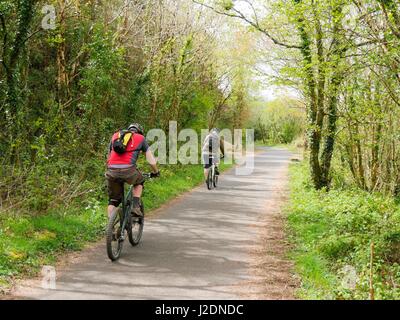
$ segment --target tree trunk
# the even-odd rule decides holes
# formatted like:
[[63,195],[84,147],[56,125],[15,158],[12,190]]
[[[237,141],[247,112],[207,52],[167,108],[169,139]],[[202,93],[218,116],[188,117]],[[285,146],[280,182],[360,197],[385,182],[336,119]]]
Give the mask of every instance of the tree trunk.
[[23,0],[25,1],[20,1],[18,9],[18,24],[15,39],[10,47],[11,49],[8,57],[5,57],[7,61],[3,61],[3,65],[5,66],[6,74],[6,83],[7,89],[5,102],[6,108],[9,112],[10,116],[7,120],[11,128],[8,133],[10,137],[9,141],[10,159],[13,163],[18,162],[16,150],[13,146],[18,138],[18,134],[19,130],[17,117],[19,109],[19,62],[28,34],[29,29],[33,16],[34,5],[38,1],[34,0]]
[[[321,171],[319,157],[321,134],[321,127],[318,126],[318,104],[316,92],[316,82],[312,66],[313,65],[312,56],[311,41],[310,36],[307,32],[304,25],[304,20],[301,16],[298,20],[298,29],[301,39],[301,53],[303,57],[303,64],[305,69],[306,75],[307,93],[309,104],[307,115],[308,125],[308,135],[310,154],[310,167],[312,180],[315,188],[320,189],[323,187],[321,177]],[[296,4],[300,4],[301,0],[294,0]]]
[[339,89],[340,84],[342,80],[343,76],[340,71],[336,70],[332,80],[332,89],[330,98],[327,107],[327,114],[328,112],[326,128],[327,126],[327,133],[324,139],[323,149],[321,156],[321,183],[323,187],[329,187],[331,178],[330,175],[331,163],[333,155],[334,150],[337,127],[337,108]]
[[333,27],[332,54],[331,59],[333,59],[332,73],[329,85],[329,100],[327,103],[326,114],[327,112],[326,129],[327,132],[324,138],[322,154],[321,155],[321,183],[322,187],[329,188],[331,180],[330,174],[331,166],[335,143],[337,127],[337,110],[338,98],[340,86],[344,76],[344,72],[341,68],[341,60],[346,50],[346,48],[339,39],[339,34],[342,27],[342,8],[339,4],[332,8],[333,22]]

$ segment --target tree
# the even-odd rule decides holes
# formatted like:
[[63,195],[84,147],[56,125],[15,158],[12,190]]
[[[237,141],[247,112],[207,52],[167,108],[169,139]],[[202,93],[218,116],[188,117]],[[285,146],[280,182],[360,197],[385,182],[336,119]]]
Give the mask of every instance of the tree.
[[[11,130],[13,134],[19,129],[19,124],[16,120],[16,116],[19,110],[20,104],[20,98],[19,98],[21,86],[20,79],[20,64],[23,51],[25,47],[34,13],[34,7],[37,1],[33,0],[20,0],[15,3],[8,1],[1,2],[0,13],[2,44],[1,61],[6,80],[5,99],[1,105],[2,120],[2,124]],[[8,140],[11,146],[15,143],[14,134],[12,138]],[[16,160],[13,147],[10,150],[14,160]],[[15,31],[12,27],[15,20],[17,21]],[[4,137],[1,140],[5,142],[7,141]]]

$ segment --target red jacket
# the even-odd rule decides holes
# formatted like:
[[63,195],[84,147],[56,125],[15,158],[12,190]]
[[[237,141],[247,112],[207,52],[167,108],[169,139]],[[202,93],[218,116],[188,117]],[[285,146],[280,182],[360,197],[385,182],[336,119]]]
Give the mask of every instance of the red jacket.
[[139,156],[140,152],[148,152],[149,146],[144,136],[136,133],[134,133],[126,148],[126,152],[122,154],[118,154],[113,150],[112,145],[115,140],[119,138],[119,131],[113,134],[110,144],[107,165],[110,168],[124,168],[132,166],[136,166],[136,163]]

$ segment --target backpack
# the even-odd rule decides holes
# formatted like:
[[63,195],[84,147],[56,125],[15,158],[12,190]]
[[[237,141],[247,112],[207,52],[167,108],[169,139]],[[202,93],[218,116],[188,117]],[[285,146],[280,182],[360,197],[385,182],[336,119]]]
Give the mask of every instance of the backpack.
[[213,148],[213,138],[210,136],[208,140],[209,151],[211,152]]
[[[214,135],[210,135],[208,139],[208,143],[209,149],[210,152],[214,151],[213,148],[217,148],[218,146],[218,137],[217,137]],[[215,143],[215,147],[214,145]]]
[[113,149],[116,153],[121,154],[125,153],[126,151],[127,146],[133,135],[134,134],[130,131],[126,130],[121,130],[120,129],[118,138],[113,141],[112,146]]

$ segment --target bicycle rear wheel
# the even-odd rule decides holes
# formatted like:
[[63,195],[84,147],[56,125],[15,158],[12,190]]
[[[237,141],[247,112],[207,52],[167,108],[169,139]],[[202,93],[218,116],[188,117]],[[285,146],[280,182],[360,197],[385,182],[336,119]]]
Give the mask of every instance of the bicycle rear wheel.
[[106,232],[106,240],[107,254],[111,261],[115,261],[119,259],[122,249],[123,243],[120,239],[121,235],[122,221],[121,222],[122,212],[122,208],[115,208],[112,213],[109,220]]
[[128,235],[129,241],[133,247],[139,244],[142,237],[144,225],[144,205],[142,201],[141,201],[140,205],[141,211],[143,215],[142,217],[133,217],[131,218],[131,222],[128,228]]

